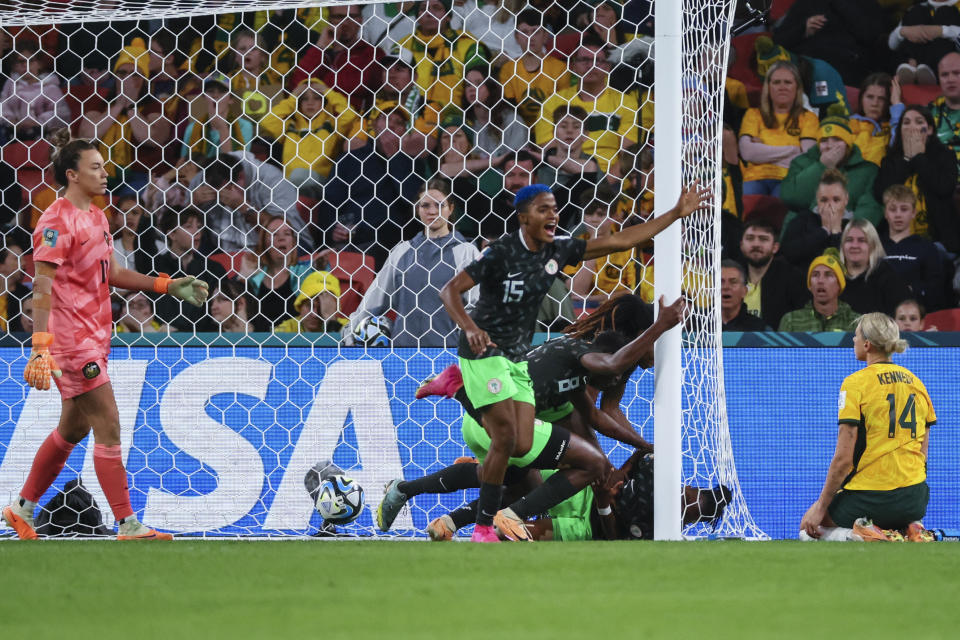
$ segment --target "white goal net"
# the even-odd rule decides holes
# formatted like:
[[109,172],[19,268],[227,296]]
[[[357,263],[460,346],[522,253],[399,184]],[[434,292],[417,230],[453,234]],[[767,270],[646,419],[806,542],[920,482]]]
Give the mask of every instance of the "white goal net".
[[[41,213],[59,194],[49,164],[51,134],[62,128],[99,143],[109,175],[109,193],[94,203],[106,212],[114,238],[114,261],[148,274],[196,275],[210,284],[211,300],[202,310],[141,293],[116,290],[110,376],[116,393],[133,508],[146,524],[185,536],[311,536],[325,533],[304,480],[313,467],[331,462],[365,487],[367,510],[339,533],[379,536],[372,517],[387,481],[429,474],[468,454],[460,434],[461,409],[453,400],[414,400],[419,383],[455,361],[456,333],[437,296],[440,287],[491,241],[514,229],[513,197],[522,186],[540,182],[554,187],[563,231],[583,238],[617,232],[675,204],[654,199],[654,2],[607,0],[430,0],[426,2],[360,3],[230,0],[11,0],[0,6],[0,135],[4,285],[0,310],[0,501],[11,501],[23,485],[35,452],[60,415],[59,393],[30,391],[21,378],[31,330],[31,236]],[[695,488],[727,487],[731,496],[724,518],[714,525],[690,524],[684,534],[759,537],[739,487],[725,413],[718,303],[720,228],[718,209],[696,213],[683,224],[683,288],[693,310],[683,341],[682,436],[683,482]],[[656,166],[711,186],[720,201],[720,133],[731,0],[685,0],[682,94],[682,166]],[[589,262],[561,274],[541,310],[538,339],[548,339],[610,298],[630,292],[653,304],[653,245]],[[429,521],[474,499],[475,492],[414,498],[393,527],[395,535],[422,535]],[[42,504],[55,500],[68,481],[79,477],[99,505],[107,528],[114,524],[93,472],[92,442],[79,444]],[[639,370],[628,385],[621,405],[636,430],[653,440],[653,374]],[[611,461],[618,466],[633,452],[601,436]],[[39,516],[56,534],[58,511]]]

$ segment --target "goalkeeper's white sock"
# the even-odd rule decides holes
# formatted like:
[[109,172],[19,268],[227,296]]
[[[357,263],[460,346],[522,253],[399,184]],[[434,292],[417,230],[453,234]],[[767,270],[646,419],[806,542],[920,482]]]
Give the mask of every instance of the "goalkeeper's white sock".
[[33,525],[33,515],[37,506],[36,502],[28,500],[22,496],[18,496],[18,498],[11,506],[18,516],[28,521],[29,524]]
[[823,527],[819,527],[821,535],[818,539],[808,535],[803,529],[799,533],[799,540],[806,542],[818,541],[835,542],[862,541],[861,537],[853,533],[852,529],[840,527]]
[[862,541],[861,537],[853,533],[852,528],[836,527],[821,527],[822,533],[820,540],[825,541],[843,542],[854,541]]

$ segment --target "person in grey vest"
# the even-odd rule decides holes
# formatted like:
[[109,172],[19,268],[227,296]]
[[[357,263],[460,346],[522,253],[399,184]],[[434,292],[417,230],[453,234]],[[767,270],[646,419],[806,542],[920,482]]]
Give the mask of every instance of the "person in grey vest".
[[[439,297],[439,290],[454,275],[480,255],[476,246],[454,231],[450,219],[453,213],[449,182],[434,178],[419,191],[414,212],[425,228],[415,236],[394,246],[359,307],[351,316],[344,332],[344,344],[353,344],[353,333],[363,320],[392,310],[397,314],[390,341],[397,347],[456,347],[458,332],[457,327],[445,312]],[[467,307],[472,306],[478,292],[474,290],[467,294]]]

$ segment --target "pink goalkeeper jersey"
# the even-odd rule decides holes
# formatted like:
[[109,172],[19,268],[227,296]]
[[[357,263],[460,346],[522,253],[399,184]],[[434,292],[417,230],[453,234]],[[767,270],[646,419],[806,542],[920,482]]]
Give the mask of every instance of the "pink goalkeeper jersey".
[[105,356],[109,351],[112,321],[108,280],[113,246],[106,217],[102,210],[92,205],[88,211],[81,211],[65,198],[58,198],[47,208],[38,221],[33,237],[34,261],[50,262],[58,266],[52,290],[52,307],[47,330],[54,335],[53,353],[66,353],[78,351],[94,351]]

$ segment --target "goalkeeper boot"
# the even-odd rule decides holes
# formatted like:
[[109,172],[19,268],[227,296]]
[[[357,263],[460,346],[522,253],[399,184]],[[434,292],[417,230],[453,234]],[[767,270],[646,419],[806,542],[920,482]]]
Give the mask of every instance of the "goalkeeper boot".
[[172,534],[168,533],[159,532],[144,525],[136,518],[132,516],[123,519],[119,525],[117,541],[138,540],[173,540]]
[[471,542],[488,543],[499,543],[500,539],[494,526],[475,525],[471,538]]
[[378,529],[382,532],[388,531],[399,513],[408,500],[407,496],[397,489],[401,479],[394,479],[387,484],[385,489],[384,496],[377,509],[376,516]]
[[858,518],[854,523],[853,530],[853,534],[860,537],[861,540],[869,542],[904,542],[902,534],[893,530],[884,530],[872,523],[871,519],[863,518]]
[[909,524],[906,530],[906,539],[911,542],[920,542],[922,543],[935,541],[933,533],[927,530],[919,520]]
[[469,456],[460,456],[454,460],[454,465],[458,464],[469,463],[478,464],[479,460],[475,457]]
[[504,538],[511,541],[522,541],[533,542],[532,537],[526,525],[520,517],[510,508],[507,508],[499,511],[494,517],[494,526],[498,533]]
[[427,379],[415,392],[415,399],[421,399],[430,396],[444,396],[451,399],[463,385],[463,378],[458,364],[451,364],[436,376]]
[[29,540],[37,539],[37,534],[34,527],[33,509],[35,504],[27,501],[23,498],[19,498],[12,504],[2,509],[2,517],[6,524],[14,530],[20,539]]
[[427,533],[432,541],[452,541],[454,535],[456,531],[456,527],[452,519],[449,515],[444,515],[430,522],[427,528]]

